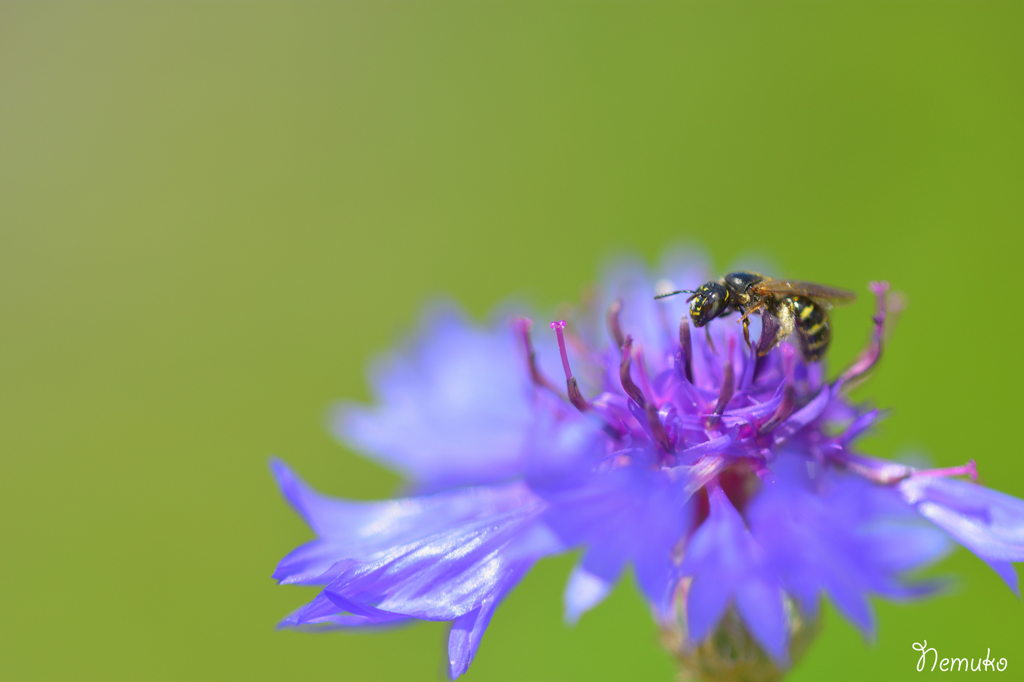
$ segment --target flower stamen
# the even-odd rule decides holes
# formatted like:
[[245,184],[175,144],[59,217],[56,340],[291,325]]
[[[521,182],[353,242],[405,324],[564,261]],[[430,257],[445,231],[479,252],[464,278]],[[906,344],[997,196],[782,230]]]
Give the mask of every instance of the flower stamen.
[[935,477],[943,477],[968,476],[973,481],[977,481],[978,475],[975,460],[971,459],[964,465],[955,467],[928,469],[916,471],[912,474],[913,478],[930,476]]
[[731,336],[728,341],[728,354],[726,362],[724,366],[723,376],[718,399],[713,411],[713,416],[708,418],[707,423],[709,428],[716,428],[719,422],[720,417],[724,412],[726,407],[733,396],[735,388],[735,373],[733,363],[733,358],[735,347],[735,339]]
[[643,393],[640,388],[636,386],[631,377],[630,372],[632,349],[632,336],[626,335],[624,340],[620,365],[620,382],[625,392],[643,409],[647,402]]
[[640,378],[641,388],[645,397],[650,397],[652,401],[656,400],[657,396],[654,391],[648,374],[646,370],[646,366],[644,359],[643,346],[637,343],[633,348],[632,356],[637,365]]
[[606,315],[606,320],[609,332],[620,351],[625,344],[625,337],[621,327],[620,316],[623,304],[621,300],[617,299],[610,305]]
[[[663,450],[666,453],[670,455],[674,453],[674,446],[664,426],[659,417],[658,412],[653,403],[648,402],[645,407],[645,411],[650,429],[654,439]],[[663,461],[662,464],[667,463]]]
[[562,363],[566,379],[567,389],[569,401],[581,412],[585,412],[591,409],[589,405],[579,389],[577,380],[572,374],[567,356],[567,352],[564,335],[564,329],[567,323],[563,320],[550,323],[550,328],[555,330]]
[[547,377],[545,377],[536,363],[536,353],[532,341],[531,331],[533,322],[532,319],[525,317],[519,317],[514,320],[514,325],[520,336],[521,341],[526,352],[529,374],[532,382],[535,386],[549,390],[556,394],[560,394],[557,388]]
[[864,457],[840,450],[826,453],[827,458],[841,468],[851,472],[879,485],[888,485],[897,483],[912,476],[916,473],[913,468],[897,462]]
[[874,328],[870,345],[839,378],[836,382],[837,386],[850,382],[861,377],[874,367],[881,355],[885,328],[886,310],[886,294],[889,288],[888,282],[883,281],[879,282],[870,282],[869,287],[876,297],[876,313],[873,318]]
[[683,376],[688,383],[693,384],[692,353],[692,348],[689,323],[686,316],[682,316],[680,320],[679,329],[679,339],[681,347],[679,357],[679,363],[682,368]]
[[771,432],[791,414],[796,405],[796,394],[794,374],[794,352],[791,346],[785,345],[781,349],[785,374],[785,381],[783,398],[775,412],[757,431],[757,436],[762,436]]

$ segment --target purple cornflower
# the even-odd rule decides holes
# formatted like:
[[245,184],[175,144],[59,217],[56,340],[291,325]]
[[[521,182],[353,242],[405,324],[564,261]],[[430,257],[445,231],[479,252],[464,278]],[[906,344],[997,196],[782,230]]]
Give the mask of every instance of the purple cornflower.
[[933,592],[937,584],[906,581],[905,574],[942,558],[953,538],[987,562],[1018,593],[1013,561],[1024,561],[1024,502],[957,477],[976,478],[974,463],[946,470],[921,470],[857,453],[854,441],[883,415],[849,401],[845,390],[873,369],[882,351],[887,284],[871,285],[878,302],[870,345],[852,365],[828,381],[823,363],[806,363],[788,342],[761,358],[744,343],[739,325],[726,317],[693,334],[682,299],[652,300],[656,291],[698,285],[707,278],[696,266],[666,264],[667,279],[655,283],[641,267],[619,266],[581,308],[537,335],[526,317],[478,328],[448,308],[430,313],[412,345],[382,360],[370,377],[377,401],[373,407],[345,405],[336,413],[335,430],[342,441],[408,476],[410,496],[381,502],[355,502],[322,497],[276,459],[272,469],[286,498],[318,535],[283,559],[273,576],[284,583],[324,586],[318,597],[283,620],[282,626],[319,629],[366,627],[414,619],[451,621],[448,668],[453,679],[467,670],[495,608],[539,558],[580,546],[583,556],[569,578],[563,602],[569,623],[602,601],[629,563],[660,625],[666,645],[687,669],[706,678],[756,674],[767,680],[792,664],[817,632],[819,602],[824,594],[867,635],[874,631],[869,595],[905,600]]

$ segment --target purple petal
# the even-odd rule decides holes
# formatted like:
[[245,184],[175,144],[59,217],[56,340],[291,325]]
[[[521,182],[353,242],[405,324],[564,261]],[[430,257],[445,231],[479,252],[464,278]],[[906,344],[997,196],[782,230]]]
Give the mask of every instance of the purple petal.
[[766,651],[779,662],[785,661],[788,638],[781,588],[773,574],[764,563],[760,547],[743,524],[743,520],[721,489],[716,487],[709,494],[709,515],[691,539],[680,572],[694,577],[687,594],[688,637],[694,645],[707,636],[724,612],[731,597],[735,597],[737,609],[751,632]]
[[270,466],[286,499],[314,530],[319,538],[296,549],[280,562],[273,576],[284,583],[323,584],[332,580],[343,567],[330,571],[343,559],[364,560],[390,548],[416,541],[455,526],[522,508],[536,502],[536,497],[522,484],[513,483],[490,487],[469,488],[427,496],[375,502],[355,502],[327,497],[314,491],[282,462],[274,458]]
[[509,479],[522,471],[525,440],[533,412],[531,398],[533,391],[521,351],[511,329],[486,330],[469,325],[456,311],[444,310],[434,313],[425,323],[415,347],[385,358],[370,377],[377,403],[372,407],[349,404],[339,406],[332,420],[334,433],[343,443],[392,467],[429,489]]
[[339,613],[339,607],[325,595],[321,593],[309,604],[305,605],[288,616],[279,623],[278,628],[312,629],[317,630],[347,629],[390,626],[408,622],[411,618],[398,614],[356,615],[349,613]]
[[562,548],[537,521],[541,505],[529,507],[467,523],[392,549],[346,567],[326,588],[327,595],[338,602],[342,599],[379,610],[430,620],[452,620],[478,607],[488,598],[499,592],[515,576],[520,575],[539,557]]
[[825,576],[823,580],[826,590],[839,611],[856,625],[866,637],[873,638],[875,630],[875,621],[873,611],[866,597],[866,590],[862,583],[849,573],[844,577],[841,571],[836,571],[830,575]]
[[[615,299],[622,299],[625,303],[620,314],[621,326],[626,332],[643,341],[648,357],[652,359],[662,357],[675,349],[671,346],[675,338],[675,326],[678,322],[679,316],[667,317],[666,312],[670,307],[680,303],[669,299],[654,301],[654,280],[643,263],[638,260],[619,262],[605,273],[602,279],[604,292],[597,301],[602,315]],[[674,326],[668,327],[665,323],[665,319],[671,319]]]
[[669,473],[650,469],[645,461],[615,470],[578,479],[577,486],[565,490],[541,490],[550,507],[543,518],[567,546],[582,545],[587,547],[581,565],[589,573],[610,584],[615,582],[627,562],[634,562],[639,585],[650,601],[659,609],[663,607],[675,582],[672,556],[676,545],[689,527],[692,517],[688,504],[689,494],[682,481],[673,481]]
[[747,513],[753,535],[765,550],[768,562],[782,581],[787,591],[797,597],[803,609],[813,608],[820,592],[827,592],[839,610],[868,636],[873,634],[874,618],[867,596],[872,593],[898,598],[909,598],[935,591],[935,584],[905,586],[900,578],[902,572],[930,564],[945,554],[950,545],[942,533],[924,523],[902,500],[894,488],[874,485],[856,477],[839,473],[829,473],[813,481],[809,478],[799,456],[784,453],[775,465],[776,476],[753,502]]
[[734,428],[725,434],[687,448],[677,453],[677,460],[681,466],[695,463],[701,457],[707,454],[721,452],[734,442],[738,429]]
[[410,619],[455,620],[450,639],[451,674],[456,677],[467,669],[496,605],[540,557],[562,549],[561,543],[538,521],[548,505],[521,483],[458,490],[434,495],[381,502],[358,503],[332,499],[314,492],[281,462],[274,460],[271,466],[286,498],[322,537],[287,556],[276,573],[283,581],[313,583],[330,581],[326,589],[307,605],[283,620],[281,627],[328,629],[393,625]]
[[908,503],[915,504],[919,513],[949,533],[956,540],[980,557],[987,560],[1024,561],[1024,501],[1017,498],[965,481],[941,477],[918,475],[899,483],[899,489]]
[[733,585],[717,579],[711,574],[700,574],[692,580],[688,593],[686,610],[688,638],[692,644],[697,644],[709,635],[713,628],[724,614],[729,602],[732,592]]
[[904,521],[880,521],[864,527],[864,539],[870,547],[870,553],[873,563],[887,571],[898,573],[915,570],[921,567],[931,565],[949,554],[952,545],[947,534],[935,527]]
[[753,635],[765,651],[777,662],[784,664],[788,661],[787,651],[788,643],[787,621],[784,609],[781,590],[778,585],[762,580],[751,580],[740,585],[736,597],[737,609]]
[[564,594],[564,619],[567,624],[574,625],[578,622],[583,613],[595,607],[607,597],[614,583],[605,580],[589,572],[582,565],[577,565],[570,575]]
[[819,417],[828,405],[833,396],[830,386],[824,386],[810,402],[787,418],[773,431],[772,436],[776,444],[781,444]]
[[1020,597],[1018,574],[1012,562],[992,559],[983,559],[1000,577],[1007,585],[1016,596]]
[[478,608],[454,620],[449,637],[449,675],[454,680],[465,673],[473,659],[479,646],[481,638],[490,621],[495,609],[509,589],[517,583],[525,572],[525,568],[522,572],[509,574],[504,587],[493,595],[485,599]]

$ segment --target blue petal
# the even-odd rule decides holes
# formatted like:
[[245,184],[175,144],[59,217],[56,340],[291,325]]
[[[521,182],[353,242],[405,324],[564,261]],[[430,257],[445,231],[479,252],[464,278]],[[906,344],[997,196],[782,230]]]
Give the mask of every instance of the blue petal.
[[942,557],[950,546],[943,534],[923,523],[892,488],[873,485],[854,476],[831,472],[813,481],[808,476],[800,458],[784,454],[775,465],[776,475],[746,511],[753,535],[765,550],[769,563],[782,580],[786,590],[797,598],[804,610],[813,609],[820,591],[827,592],[839,610],[869,637],[874,632],[874,616],[867,597],[872,593],[898,598],[912,598],[935,590],[935,584],[905,586],[899,578],[902,572],[923,567]]
[[734,586],[726,581],[717,579],[712,573],[702,573],[694,578],[689,587],[686,609],[688,637],[691,643],[695,644],[707,637],[724,614],[730,600]]
[[524,485],[515,483],[489,487],[468,488],[426,496],[375,502],[356,502],[327,497],[314,491],[282,462],[274,458],[271,468],[286,499],[314,530],[319,538],[296,549],[280,562],[273,576],[284,583],[311,584],[324,584],[335,578],[341,567],[331,570],[343,559],[363,560],[394,547],[403,545],[473,520],[501,514],[536,503],[536,498]]
[[788,633],[780,586],[772,571],[765,565],[760,547],[743,524],[743,520],[721,489],[716,487],[709,494],[709,515],[691,539],[680,571],[684,575],[694,575],[687,596],[688,639],[694,645],[709,634],[724,612],[731,598],[735,598],[737,609],[751,633],[765,651],[780,663],[785,663],[788,644]]
[[[638,584],[656,609],[665,610],[676,580],[672,558],[675,547],[690,525],[692,516],[687,503],[689,493],[681,482],[673,482],[666,472],[650,469],[646,460],[611,471],[572,478],[574,485],[566,488],[537,487],[550,506],[544,516],[545,521],[567,546],[583,545],[586,549],[581,565],[589,573],[610,584],[615,582],[628,562],[635,563]],[[642,460],[641,453],[633,453]]]
[[449,637],[449,675],[453,680],[465,673],[473,659],[479,646],[482,636],[490,621],[495,609],[507,591],[520,580],[526,568],[522,572],[509,574],[506,579],[505,585],[491,596],[483,600],[480,607],[458,618],[453,622]]
[[381,360],[370,378],[377,404],[371,407],[350,404],[340,405],[332,420],[334,433],[343,443],[402,472],[425,489],[438,489],[457,485],[496,482],[521,474],[524,458],[524,444],[532,417],[532,389],[524,355],[510,327],[487,330],[472,326],[453,310],[442,310],[428,317],[414,347]]
[[830,386],[824,386],[812,400],[799,410],[795,412],[782,422],[772,433],[772,438],[776,444],[780,444],[794,435],[820,416],[829,404],[833,396]]
[[518,574],[541,556],[561,548],[537,522],[540,505],[534,506],[469,522],[378,554],[364,561],[348,564],[326,588],[327,596],[382,610],[429,620],[452,620],[478,607],[508,581],[509,576]]
[[1024,562],[1024,501],[1014,497],[961,480],[931,476],[915,476],[900,483],[899,489],[909,503],[916,505],[918,512],[944,530],[973,553],[986,560]]
[[284,627],[327,629],[394,625],[413,618],[454,621],[449,641],[450,669],[454,678],[466,671],[496,606],[540,557],[564,548],[539,520],[547,504],[521,483],[462,489],[433,495],[381,502],[358,503],[329,498],[313,491],[283,464],[275,459],[271,465],[286,498],[322,537],[287,556],[275,574],[285,582],[330,583],[311,603],[293,613],[280,624]]
[[897,573],[914,570],[934,563],[948,554],[952,546],[948,535],[938,528],[901,520],[896,521],[880,521],[867,524],[862,529],[865,541],[870,547],[870,554],[874,564],[887,571]]
[[785,664],[788,660],[787,651],[788,638],[787,621],[782,598],[782,594],[778,584],[764,580],[750,580],[739,586],[736,597],[737,609],[755,638],[770,656],[778,662]]
[[341,612],[339,605],[322,592],[313,601],[297,610],[280,622],[278,628],[314,629],[318,630],[362,628],[380,626],[394,625],[411,620],[408,616],[353,607],[360,613]]
[[867,591],[861,580],[857,579],[853,572],[837,571],[832,574],[824,576],[822,581],[832,600],[839,611],[856,625],[866,637],[873,638],[875,633],[875,620],[873,611],[867,599]]
[[1014,593],[1016,596],[1020,597],[1018,574],[1012,562],[990,559],[984,559],[985,563],[989,565],[1000,577]]
[[567,624],[575,625],[583,613],[595,607],[607,597],[614,583],[603,579],[586,570],[583,566],[577,565],[571,573],[563,596],[564,608],[564,619]]
[[[671,299],[655,301],[653,295],[655,290],[654,281],[645,265],[639,260],[621,260],[605,272],[601,280],[604,285],[598,299],[599,310],[606,311],[615,299],[624,301],[620,316],[621,326],[639,342],[643,344],[650,358],[660,357],[671,349],[673,353],[674,330],[665,324],[665,319],[671,319],[677,325],[679,317],[665,318],[666,308],[677,307],[680,303]],[[680,282],[675,285],[682,287],[690,286],[693,282]],[[606,336],[602,341],[607,344],[608,340]]]

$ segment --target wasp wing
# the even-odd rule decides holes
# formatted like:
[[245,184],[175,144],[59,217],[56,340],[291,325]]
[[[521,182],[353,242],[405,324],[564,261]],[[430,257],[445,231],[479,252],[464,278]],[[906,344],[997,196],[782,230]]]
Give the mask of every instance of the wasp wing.
[[781,296],[789,296],[798,295],[808,297],[829,305],[842,305],[856,300],[856,294],[852,291],[809,282],[794,280],[782,280],[766,278],[761,282],[757,283],[755,287],[760,293]]

